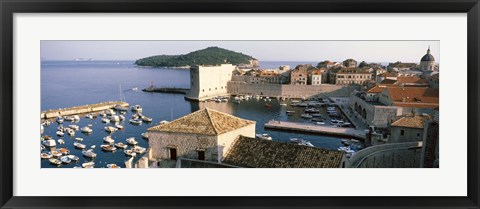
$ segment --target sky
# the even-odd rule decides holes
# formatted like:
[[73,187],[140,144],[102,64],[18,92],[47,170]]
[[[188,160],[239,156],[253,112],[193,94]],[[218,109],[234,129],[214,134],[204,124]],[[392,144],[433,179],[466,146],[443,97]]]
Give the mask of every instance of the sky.
[[49,40],[47,41],[41,41],[41,58],[48,60],[72,60],[76,58],[91,58],[95,60],[134,60],[145,57],[164,54],[169,55],[185,54],[211,46],[215,46],[242,53],[252,56],[260,61],[313,61],[313,62],[326,60],[335,61],[342,61],[349,58],[352,58],[358,61],[377,62],[393,62],[397,61],[418,63],[429,47],[437,62],[440,61],[440,41],[53,41]]

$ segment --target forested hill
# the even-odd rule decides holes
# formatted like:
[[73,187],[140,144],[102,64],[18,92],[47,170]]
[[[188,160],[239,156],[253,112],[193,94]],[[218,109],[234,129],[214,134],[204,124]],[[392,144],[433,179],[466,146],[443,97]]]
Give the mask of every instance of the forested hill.
[[136,60],[135,64],[139,66],[164,67],[181,67],[190,66],[195,64],[200,65],[218,65],[228,63],[235,65],[249,65],[251,61],[256,59],[248,55],[217,47],[208,47],[208,48],[196,51],[183,55],[161,55],[148,57]]

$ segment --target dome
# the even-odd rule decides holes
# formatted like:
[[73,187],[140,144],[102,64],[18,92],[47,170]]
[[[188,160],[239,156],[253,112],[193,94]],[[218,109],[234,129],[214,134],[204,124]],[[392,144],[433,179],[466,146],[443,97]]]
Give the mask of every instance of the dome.
[[430,46],[427,51],[427,55],[426,53],[421,59],[421,62],[426,61],[435,61],[434,57],[430,54]]

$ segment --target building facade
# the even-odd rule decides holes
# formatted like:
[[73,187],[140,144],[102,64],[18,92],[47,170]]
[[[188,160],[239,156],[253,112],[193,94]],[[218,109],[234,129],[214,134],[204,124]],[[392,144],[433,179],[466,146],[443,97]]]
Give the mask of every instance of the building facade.
[[307,85],[308,75],[307,68],[303,66],[298,66],[298,67],[292,70],[290,76],[291,80],[290,84],[293,85]]
[[312,70],[309,77],[309,84],[312,85],[318,85],[322,84],[322,74],[323,74],[322,70],[318,69],[314,69],[316,70]]
[[187,99],[196,100],[202,100],[217,96],[223,95],[227,94],[227,84],[232,78],[232,74],[236,67],[230,64],[224,64],[216,66],[192,66],[190,70],[191,81],[190,86],[190,90],[186,96]]
[[421,58],[420,66],[420,70],[425,71],[434,71],[435,69],[435,60],[433,56],[430,52],[430,47],[429,47],[426,54]]
[[372,80],[372,74],[362,69],[354,68],[344,68],[340,70],[335,74],[335,84],[338,85],[345,85],[352,84],[365,85],[367,80],[368,81]]
[[343,66],[347,68],[353,68],[357,67],[357,61],[353,59],[348,59],[344,61],[343,62]]

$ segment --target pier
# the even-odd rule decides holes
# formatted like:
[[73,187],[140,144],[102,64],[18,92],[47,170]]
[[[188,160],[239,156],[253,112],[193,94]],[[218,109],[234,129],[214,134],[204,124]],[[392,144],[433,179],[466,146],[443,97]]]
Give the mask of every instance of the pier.
[[63,108],[59,109],[49,110],[41,112],[41,119],[47,119],[54,118],[60,116],[73,115],[80,114],[84,114],[92,112],[96,112],[105,110],[110,109],[117,105],[119,105],[123,107],[128,107],[129,105],[128,103],[119,101],[110,101],[101,103],[94,104],[90,104],[86,105],[67,108]]
[[275,129],[279,130],[311,133],[329,135],[344,137],[354,138],[362,140],[365,140],[365,135],[364,131],[351,128],[334,127],[310,124],[281,121],[276,121],[272,120],[265,124],[264,123],[264,127],[270,129]]
[[187,94],[190,89],[183,88],[167,87],[158,87],[158,88],[152,85],[152,86],[149,87],[142,90],[142,91],[147,92],[154,92],[165,93],[182,94]]

